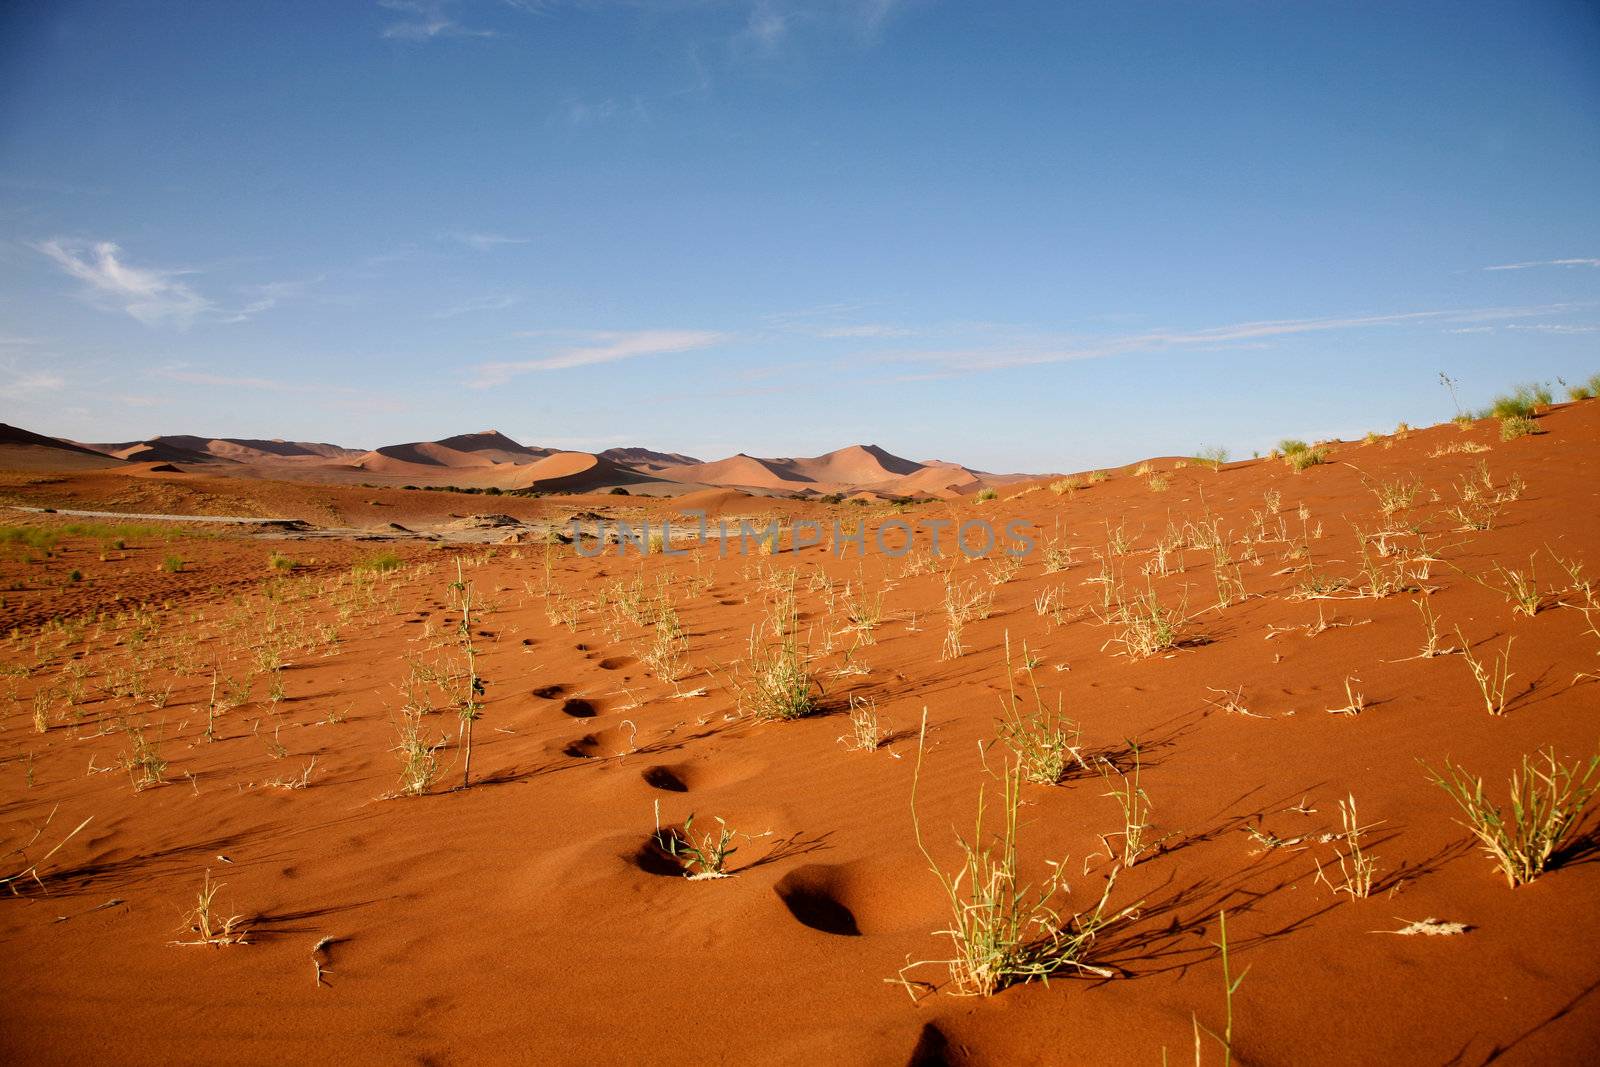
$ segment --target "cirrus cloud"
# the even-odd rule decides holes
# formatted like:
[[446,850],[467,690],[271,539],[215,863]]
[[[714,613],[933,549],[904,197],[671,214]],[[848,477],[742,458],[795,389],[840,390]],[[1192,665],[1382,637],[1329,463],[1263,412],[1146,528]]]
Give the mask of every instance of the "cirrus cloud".
[[[670,329],[633,331],[594,331],[570,333],[565,335],[588,342],[565,346],[537,359],[487,362],[474,367],[475,374],[468,384],[474,388],[485,388],[506,383],[518,375],[575,368],[642,357],[686,352],[711,347],[729,340],[729,335],[714,331]],[[520,336],[549,336],[539,332]]]

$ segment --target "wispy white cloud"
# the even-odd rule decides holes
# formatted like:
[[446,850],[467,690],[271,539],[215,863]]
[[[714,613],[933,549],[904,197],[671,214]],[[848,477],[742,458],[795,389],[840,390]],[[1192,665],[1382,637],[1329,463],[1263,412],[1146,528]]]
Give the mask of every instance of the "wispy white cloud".
[[464,26],[449,14],[445,0],[378,0],[378,6],[402,15],[400,21],[389,24],[382,31],[382,36],[387,39],[420,42],[443,37],[472,37],[483,38],[495,36],[493,31],[472,29]]
[[1549,266],[1576,267],[1587,267],[1600,268],[1600,258],[1570,258],[1539,261],[1535,261],[1489,266],[1482,269],[1489,271],[1504,271],[1521,270]]
[[1586,334],[1600,332],[1600,325],[1586,324],[1510,324],[1505,329],[1537,332],[1560,335],[1577,334]]
[[507,309],[518,303],[520,298],[515,296],[503,295],[488,295],[468,300],[442,309],[434,313],[434,318],[445,319],[480,312],[489,312]]
[[573,100],[568,102],[563,113],[564,120],[572,126],[583,127],[598,125],[605,123],[616,117],[621,109],[614,99],[607,98],[596,101]]
[[789,16],[768,2],[760,2],[752,6],[745,29],[747,38],[765,49],[775,48],[789,30]]
[[122,310],[144,324],[152,326],[169,324],[183,330],[202,318],[225,323],[240,323],[303,293],[321,278],[238,286],[236,291],[242,301],[237,306],[220,304],[197,291],[184,277],[198,273],[194,270],[131,265],[125,261],[122,249],[112,241],[88,242],[57,238],[32,245],[68,274],[86,285],[88,295],[96,302]]
[[19,370],[14,367],[7,367],[0,374],[0,397],[16,401],[28,400],[42,393],[55,392],[64,388],[66,384],[65,379],[58,374],[33,370]]
[[84,283],[93,297],[115,304],[131,316],[148,325],[171,323],[185,329],[200,316],[214,310],[214,305],[180,278],[189,271],[132,266],[123,262],[121,249],[115,243],[103,241],[90,244],[57,238],[33,246],[71,276]]
[[304,384],[291,383],[269,378],[225,375],[170,367],[160,369],[156,372],[159,376],[172,381],[188,384],[280,392],[319,392],[321,387]]
[[472,231],[446,231],[439,235],[441,240],[451,241],[480,252],[486,252],[499,247],[529,243],[529,239],[490,232]]
[[842,325],[819,327],[812,331],[816,337],[833,339],[903,338],[913,336],[918,332],[913,329],[884,324],[867,324]]
[[1582,305],[1563,303],[1532,306],[1420,311],[1371,315],[1255,321],[1190,331],[1152,331],[1126,335],[1077,339],[1053,344],[1013,344],[955,349],[924,349],[871,354],[870,358],[883,362],[925,363],[929,369],[903,377],[922,380],[958,374],[1177,350],[1197,351],[1304,334],[1432,323],[1491,323],[1563,313]]
[[242,322],[262,312],[275,308],[282,302],[303,297],[311,286],[323,280],[320,276],[311,279],[284,281],[238,287],[238,292],[246,298],[246,302],[236,310],[221,312],[223,322]]
[[468,384],[475,388],[485,388],[506,383],[516,376],[527,373],[552,371],[613,362],[640,357],[678,353],[711,347],[729,340],[729,335],[715,331],[663,329],[658,330],[588,332],[567,335],[588,342],[563,347],[543,357],[527,360],[487,362],[474,367],[474,375]]

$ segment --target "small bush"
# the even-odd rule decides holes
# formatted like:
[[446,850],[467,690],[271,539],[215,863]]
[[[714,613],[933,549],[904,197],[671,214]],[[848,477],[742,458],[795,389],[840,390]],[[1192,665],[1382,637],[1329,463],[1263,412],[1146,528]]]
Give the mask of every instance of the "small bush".
[[1293,452],[1286,452],[1284,458],[1287,465],[1296,472],[1300,472],[1312,466],[1328,462],[1329,450],[1324,446],[1317,447],[1303,447]]
[[995,500],[998,495],[996,490],[992,488],[984,488],[978,493],[976,498],[979,503]]
[[1500,437],[1502,441],[1509,441],[1525,436],[1535,435],[1541,432],[1535,420],[1531,416],[1512,415],[1501,418],[1500,423]]
[[275,551],[269,556],[268,563],[269,570],[280,572],[287,572],[292,571],[300,565],[293,559]]
[[1230,454],[1228,449],[1218,446],[1208,446],[1197,453],[1196,459],[1200,462],[1207,464],[1215,471],[1220,471],[1221,467],[1229,461]]
[[1530,418],[1537,408],[1548,406],[1553,402],[1553,396],[1549,386],[1537,383],[1524,383],[1516,387],[1511,393],[1498,396],[1493,399],[1487,413],[1491,416],[1503,420],[1513,417]]
[[354,564],[352,569],[357,572],[380,573],[386,573],[394,570],[402,566],[402,561],[394,552],[386,550],[367,557]]
[[178,573],[183,571],[185,563],[182,557],[175,554],[170,554],[164,557],[162,564],[162,569],[169,573]]

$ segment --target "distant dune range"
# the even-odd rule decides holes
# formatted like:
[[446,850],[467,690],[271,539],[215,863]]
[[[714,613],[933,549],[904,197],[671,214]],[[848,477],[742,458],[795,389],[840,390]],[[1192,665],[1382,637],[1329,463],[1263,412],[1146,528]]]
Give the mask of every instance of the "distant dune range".
[[619,488],[638,495],[669,496],[733,490],[757,496],[850,496],[878,499],[909,497],[954,498],[1026,479],[1028,475],[987,473],[945,461],[911,461],[873,445],[853,445],[814,457],[761,458],[740,453],[714,462],[637,447],[621,447],[593,453],[524,445],[495,430],[363,450],[325,443],[167,435],[140,441],[77,443],[0,425],[0,467],[31,470],[127,467],[130,473],[187,473],[337,484],[441,486],[539,492],[602,492]]

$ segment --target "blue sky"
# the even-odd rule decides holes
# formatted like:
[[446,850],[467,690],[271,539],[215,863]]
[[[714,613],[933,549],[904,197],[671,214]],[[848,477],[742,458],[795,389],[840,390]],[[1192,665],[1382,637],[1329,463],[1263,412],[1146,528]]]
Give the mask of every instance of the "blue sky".
[[86,441],[173,433],[300,438],[370,446],[494,427],[528,442],[591,450],[626,443],[698,454],[800,455],[868,441],[915,459],[948,458],[995,470],[1069,470],[1222,444],[1240,456],[1282,437],[1344,436],[1452,415],[1441,370],[1475,403],[1519,379],[1585,378],[1600,369],[1600,8],[1584,3],[959,3],[952,0],[487,0],[180,5],[62,2],[6,6],[0,17],[0,420]]

